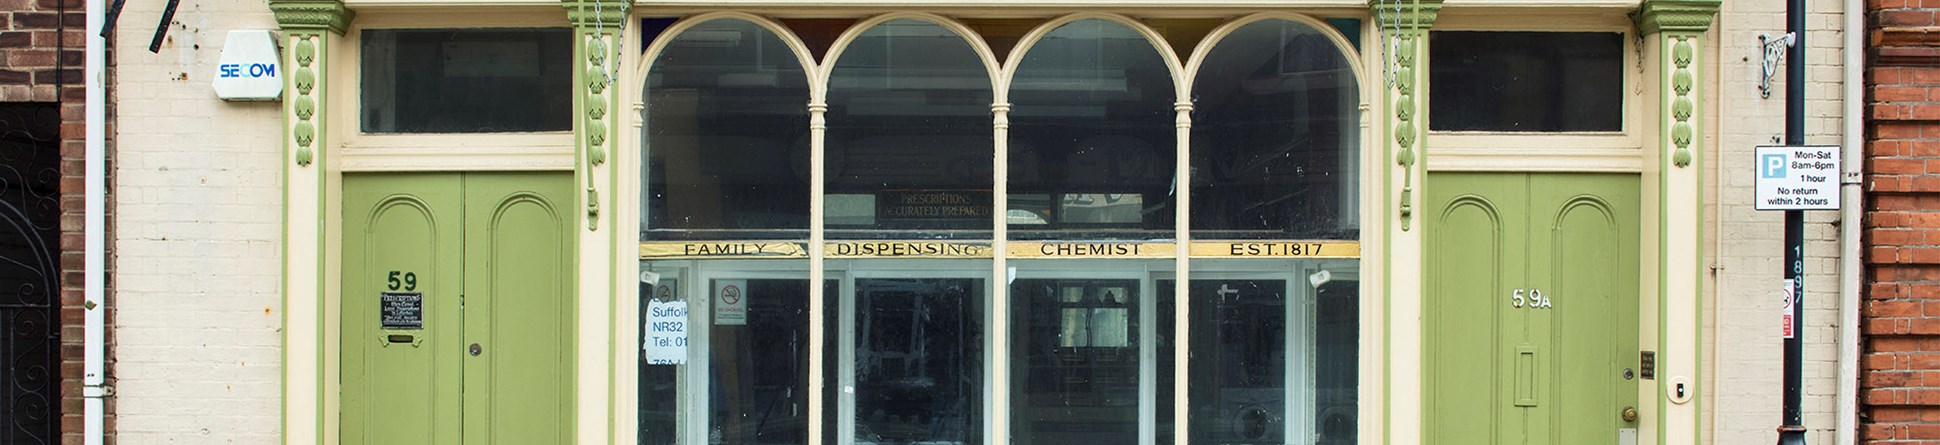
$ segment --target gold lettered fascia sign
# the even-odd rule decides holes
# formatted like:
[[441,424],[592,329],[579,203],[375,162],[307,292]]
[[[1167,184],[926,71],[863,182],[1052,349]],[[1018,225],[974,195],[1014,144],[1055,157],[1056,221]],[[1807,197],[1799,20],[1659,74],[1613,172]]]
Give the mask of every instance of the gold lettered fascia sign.
[[980,242],[883,240],[833,241],[825,242],[824,256],[828,258],[991,258],[992,247],[988,243]]
[[1361,254],[1360,243],[1356,241],[1318,240],[1250,240],[1246,241],[1194,241],[1190,243],[1190,256],[1197,258],[1359,258]]
[[1170,258],[1175,256],[1177,251],[1174,242],[1077,242],[1055,241],[1013,241],[1008,243],[1007,250],[1008,257],[1015,258]]
[[641,242],[640,247],[640,258],[732,258],[736,259],[757,258],[807,258],[806,243],[797,242],[753,241],[657,241],[655,242]]

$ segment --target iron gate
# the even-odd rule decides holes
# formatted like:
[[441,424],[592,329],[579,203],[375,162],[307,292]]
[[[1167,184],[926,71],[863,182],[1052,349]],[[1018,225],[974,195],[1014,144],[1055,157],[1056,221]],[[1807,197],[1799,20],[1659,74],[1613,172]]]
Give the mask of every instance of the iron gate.
[[60,124],[58,103],[0,103],[0,445],[57,443],[59,423],[59,320],[57,303],[60,290],[59,235],[60,211]]

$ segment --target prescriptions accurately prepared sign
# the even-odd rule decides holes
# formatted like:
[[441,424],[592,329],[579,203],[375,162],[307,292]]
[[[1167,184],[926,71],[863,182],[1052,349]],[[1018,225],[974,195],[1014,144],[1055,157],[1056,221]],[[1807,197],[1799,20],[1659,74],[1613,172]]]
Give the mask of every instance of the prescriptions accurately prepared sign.
[[1841,167],[1839,146],[1761,146],[1756,148],[1755,161],[1755,209],[1760,210],[1837,210],[1839,205]]

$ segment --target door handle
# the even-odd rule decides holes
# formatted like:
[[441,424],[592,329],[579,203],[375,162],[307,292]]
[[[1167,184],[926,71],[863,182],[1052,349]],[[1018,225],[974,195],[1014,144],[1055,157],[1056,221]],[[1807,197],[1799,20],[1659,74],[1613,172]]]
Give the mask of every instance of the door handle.
[[1636,408],[1631,406],[1626,406],[1620,411],[1620,416],[1624,422],[1635,422],[1637,419],[1639,414]]

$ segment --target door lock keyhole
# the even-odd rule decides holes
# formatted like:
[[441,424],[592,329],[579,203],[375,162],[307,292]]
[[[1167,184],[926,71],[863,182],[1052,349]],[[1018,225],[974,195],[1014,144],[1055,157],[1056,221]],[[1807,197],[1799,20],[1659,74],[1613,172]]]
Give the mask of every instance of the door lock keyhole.
[[480,344],[476,343],[472,343],[469,347],[469,352],[471,356],[479,356],[482,352],[482,348]]
[[1635,374],[1633,370],[1629,368],[1625,368],[1622,373],[1623,380],[1631,380],[1634,378]]

